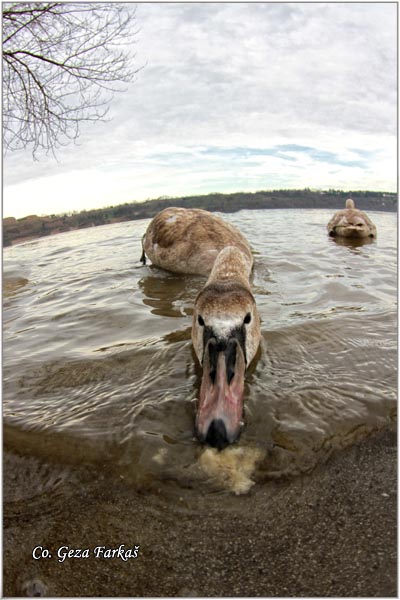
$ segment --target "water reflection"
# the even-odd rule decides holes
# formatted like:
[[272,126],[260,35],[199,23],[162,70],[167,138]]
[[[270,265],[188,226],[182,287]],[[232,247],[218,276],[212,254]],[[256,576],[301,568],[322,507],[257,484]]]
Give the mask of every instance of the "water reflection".
[[155,267],[151,268],[146,268],[147,274],[138,281],[138,285],[143,294],[143,303],[151,308],[151,314],[168,317],[178,317],[193,315],[193,306],[197,293],[201,290],[204,285],[205,279],[200,277],[177,275],[163,271]]
[[3,294],[5,298],[10,297],[15,295],[30,282],[25,277],[17,277],[7,276],[3,278]]
[[376,242],[376,238],[369,237],[359,238],[355,238],[336,236],[329,236],[328,239],[332,242],[340,246],[344,246],[353,249],[372,244]]

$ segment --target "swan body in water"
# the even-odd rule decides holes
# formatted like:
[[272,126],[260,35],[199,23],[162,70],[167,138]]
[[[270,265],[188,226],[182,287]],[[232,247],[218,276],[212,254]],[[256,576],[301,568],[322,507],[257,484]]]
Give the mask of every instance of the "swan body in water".
[[235,441],[240,433],[242,420],[245,371],[257,352],[261,340],[260,321],[249,280],[253,265],[253,258],[249,244],[240,231],[217,216],[200,209],[185,209],[172,207],[162,211],[151,221],[143,238],[143,248],[142,263],[146,262],[146,254],[156,266],[177,273],[206,275],[208,279],[195,301],[192,328],[192,340],[195,353],[203,369],[195,427],[197,437],[202,441],[220,449]]
[[327,226],[328,232],[330,236],[335,237],[359,238],[376,237],[376,227],[366,214],[355,207],[353,199],[346,199],[346,208],[337,212],[331,219]]

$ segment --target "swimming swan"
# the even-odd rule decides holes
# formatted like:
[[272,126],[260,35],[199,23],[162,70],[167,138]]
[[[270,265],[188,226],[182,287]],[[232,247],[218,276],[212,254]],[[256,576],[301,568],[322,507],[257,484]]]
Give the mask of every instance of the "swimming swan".
[[260,344],[260,321],[249,280],[253,265],[253,259],[249,244],[240,231],[217,216],[200,209],[173,208],[162,210],[151,222],[143,238],[143,253],[141,261],[145,264],[146,254],[156,266],[177,273],[208,275],[206,284],[195,300],[192,328],[192,340],[195,353],[203,369],[195,427],[197,437],[202,441],[220,449],[235,441],[240,433],[243,409],[244,377],[246,369],[253,359]]
[[327,227],[329,235],[333,237],[337,236],[341,237],[356,238],[376,237],[376,227],[366,214],[355,208],[354,201],[351,199],[346,199],[346,208],[337,212],[331,219],[328,224]]

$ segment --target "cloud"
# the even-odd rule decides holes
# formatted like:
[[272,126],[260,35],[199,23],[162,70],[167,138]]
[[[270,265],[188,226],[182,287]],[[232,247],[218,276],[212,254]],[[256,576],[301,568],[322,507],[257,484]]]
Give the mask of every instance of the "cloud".
[[19,152],[6,157],[4,164],[5,215],[26,211],[24,201],[29,200],[29,212],[44,213],[47,209],[41,198],[53,198],[57,212],[158,196],[277,187],[333,187],[396,190],[396,108],[397,104],[396,7],[394,3],[181,3],[164,4],[144,3],[137,6],[137,23],[140,28],[135,49],[137,66],[144,66],[126,93],[117,95],[111,106],[111,122],[84,126],[79,144],[61,149],[57,164],[52,157],[43,157],[35,164],[27,153]]

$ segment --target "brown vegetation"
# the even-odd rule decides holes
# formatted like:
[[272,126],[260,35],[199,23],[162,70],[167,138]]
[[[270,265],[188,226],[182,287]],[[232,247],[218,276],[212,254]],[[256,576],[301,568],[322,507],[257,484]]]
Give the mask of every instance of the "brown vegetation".
[[164,197],[143,202],[132,202],[106,208],[39,217],[32,215],[19,219],[8,217],[3,220],[3,246],[7,246],[30,239],[71,230],[131,220],[151,218],[159,211],[169,206],[176,206],[190,208],[202,208],[210,211],[233,212],[243,209],[304,208],[325,208],[335,210],[343,208],[346,198],[353,197],[357,207],[367,211],[375,210],[396,212],[397,208],[397,196],[393,193],[371,192],[346,192],[334,190],[324,191],[306,190],[287,190],[261,191],[252,193],[242,192],[228,194],[214,193],[206,195],[174,198]]

